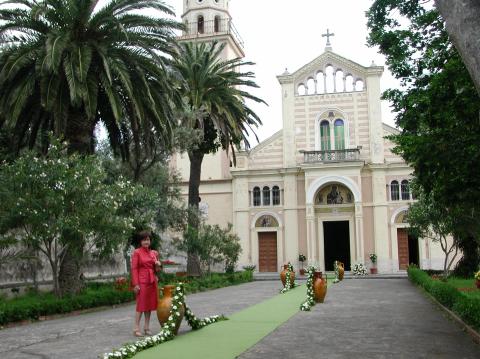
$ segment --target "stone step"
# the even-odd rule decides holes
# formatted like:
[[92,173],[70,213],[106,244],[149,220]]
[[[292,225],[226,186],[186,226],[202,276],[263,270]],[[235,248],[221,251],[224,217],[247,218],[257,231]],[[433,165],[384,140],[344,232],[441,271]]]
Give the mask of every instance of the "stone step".
[[[355,276],[350,272],[345,272],[344,279],[403,279],[408,277],[406,270],[401,272],[391,273],[383,273],[374,275],[370,274],[366,276]],[[254,273],[254,281],[263,281],[280,280],[280,273],[271,272],[267,273],[263,272]],[[306,280],[308,276],[302,276],[296,273],[296,280]],[[328,278],[332,278],[335,276],[334,272],[326,272]]]

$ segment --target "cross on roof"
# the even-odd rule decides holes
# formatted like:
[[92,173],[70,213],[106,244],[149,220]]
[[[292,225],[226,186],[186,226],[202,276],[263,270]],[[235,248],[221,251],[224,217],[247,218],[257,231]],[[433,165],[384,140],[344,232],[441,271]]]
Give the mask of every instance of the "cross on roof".
[[322,34],[322,37],[327,37],[327,41],[326,46],[329,47],[331,46],[330,39],[330,37],[336,36],[335,35],[334,33],[330,33],[329,29],[327,27],[327,32],[326,34]]

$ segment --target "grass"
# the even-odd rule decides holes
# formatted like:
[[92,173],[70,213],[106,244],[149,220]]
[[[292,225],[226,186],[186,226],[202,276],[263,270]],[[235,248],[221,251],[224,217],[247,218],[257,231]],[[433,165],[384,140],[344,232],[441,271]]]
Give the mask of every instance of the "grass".
[[475,281],[474,279],[467,279],[454,277],[450,277],[449,279],[448,277],[447,283],[460,290],[461,292],[470,297],[480,298],[480,290],[476,288]]

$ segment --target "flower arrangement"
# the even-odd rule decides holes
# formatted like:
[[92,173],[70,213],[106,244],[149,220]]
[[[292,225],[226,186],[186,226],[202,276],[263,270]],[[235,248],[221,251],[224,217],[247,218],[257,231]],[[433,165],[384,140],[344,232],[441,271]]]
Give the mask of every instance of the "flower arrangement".
[[306,283],[307,289],[307,297],[306,301],[301,304],[300,309],[302,311],[310,311],[312,306],[316,305],[315,304],[313,285],[313,279],[315,270],[316,270],[314,266],[309,266],[307,269],[307,285]]
[[367,270],[364,264],[360,263],[354,263],[352,267],[352,271],[355,276],[366,276],[367,274]]
[[175,338],[175,330],[177,321],[180,316],[180,308],[185,305],[185,317],[192,330],[198,330],[210,324],[227,319],[226,317],[216,315],[199,320],[185,303],[184,287],[183,283],[178,283],[175,293],[173,297],[170,315],[167,322],[162,328],[159,334],[153,336],[147,337],[132,344],[127,344],[120,348],[104,354],[102,358],[105,359],[127,359],[132,358],[138,353],[149,348],[154,347]]
[[124,291],[129,290],[129,284],[126,277],[119,277],[115,279],[114,286],[116,290],[120,291]]
[[474,274],[474,279],[478,281],[480,281],[480,270]]
[[294,271],[293,265],[289,262],[287,267],[286,278],[286,282],[284,288],[279,292],[282,293],[282,294],[287,292],[293,288],[295,287],[295,283],[291,283],[291,273],[295,272]]
[[171,260],[163,260],[165,261],[161,261],[162,265],[167,266],[172,265],[170,266],[181,265]]
[[377,255],[375,253],[371,253],[370,255],[369,253],[369,257],[373,265],[374,264],[377,262]]
[[339,282],[340,282],[339,275],[339,265],[338,261],[334,261],[334,265],[335,279],[334,278],[333,283],[335,283],[335,284]]

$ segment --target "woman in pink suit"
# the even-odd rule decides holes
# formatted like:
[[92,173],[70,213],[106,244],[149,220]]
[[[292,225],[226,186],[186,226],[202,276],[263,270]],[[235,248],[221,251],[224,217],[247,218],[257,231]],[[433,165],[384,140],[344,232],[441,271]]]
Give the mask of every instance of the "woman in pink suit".
[[136,297],[136,310],[134,335],[138,337],[144,336],[140,330],[140,322],[142,314],[145,313],[145,318],[144,335],[153,335],[149,329],[150,323],[151,311],[157,310],[158,294],[158,289],[156,273],[161,269],[161,264],[158,252],[150,249],[151,241],[149,231],[143,231],[138,234],[136,239],[140,245],[133,253],[132,262],[132,280]]

